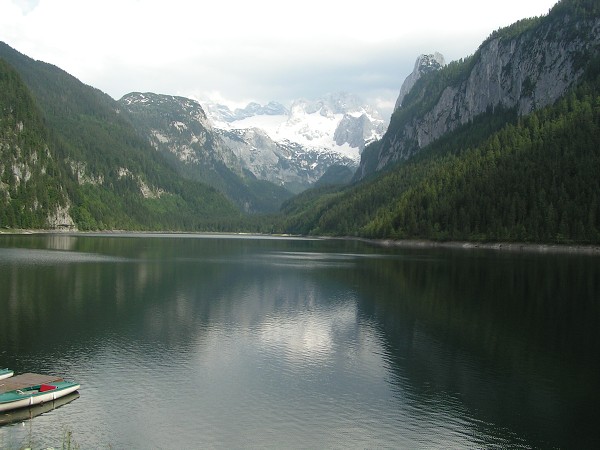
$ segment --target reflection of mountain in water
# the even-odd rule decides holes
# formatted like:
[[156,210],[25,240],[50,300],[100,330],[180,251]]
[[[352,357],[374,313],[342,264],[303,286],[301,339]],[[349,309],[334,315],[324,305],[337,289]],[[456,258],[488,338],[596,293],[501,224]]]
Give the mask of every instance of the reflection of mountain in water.
[[[463,436],[472,436],[489,446],[569,446],[573,441],[586,448],[590,434],[559,425],[592,410],[599,400],[595,382],[599,362],[590,357],[600,346],[597,324],[600,269],[587,258],[429,250],[394,251],[349,241],[259,239],[240,236],[233,238],[162,235],[139,237],[128,235],[74,238],[32,245],[46,256],[42,263],[19,269],[0,258],[0,294],[8,313],[0,317],[0,348],[18,348],[32,360],[47,361],[64,358],[123,370],[121,357],[140,374],[156,383],[182,370],[184,387],[216,417],[243,405],[244,417],[260,416],[262,410],[281,411],[293,404],[289,422],[314,415],[316,409],[334,405],[338,414],[356,412],[357,401],[364,411],[375,411],[395,426],[385,430],[393,441],[398,423],[417,432],[403,436],[408,447],[420,436],[435,446],[473,442]],[[22,371],[28,363],[11,355],[4,363]],[[12,253],[29,237],[3,241]],[[465,433],[460,439],[452,432],[454,425]],[[49,329],[66,329],[65,333],[49,335]],[[64,248],[72,248],[72,258],[64,258]],[[131,399],[146,395],[141,386]],[[152,366],[159,360],[164,370]],[[265,382],[275,390],[265,392]]]
[[[597,359],[588,357],[600,348],[600,335],[595,319],[599,311],[594,292],[599,293],[600,267],[590,263],[589,257],[503,254],[456,251],[415,251],[414,256],[391,260],[373,259],[361,266],[362,277],[359,286],[360,311],[383,326],[386,344],[397,370],[397,381],[406,389],[406,378],[415,390],[414,395],[434,403],[450,397],[458,410],[466,408],[475,429],[493,434],[520,436],[527,442],[543,447],[549,442],[558,442],[567,448],[577,442],[579,447],[589,447],[591,437],[587,430],[586,418],[572,427],[563,427],[564,423],[586,411],[593,417],[592,410],[600,400],[596,383],[600,367]],[[576,305],[568,299],[577,299]],[[500,440],[497,445],[507,445]]]

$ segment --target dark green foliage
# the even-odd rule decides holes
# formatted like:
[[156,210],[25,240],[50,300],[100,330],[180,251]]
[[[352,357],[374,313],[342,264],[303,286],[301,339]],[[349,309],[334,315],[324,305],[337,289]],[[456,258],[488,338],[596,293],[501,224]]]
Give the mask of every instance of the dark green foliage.
[[[118,104],[107,95],[80,82],[55,66],[32,60],[0,42],[0,55],[13,67],[32,93],[33,99],[24,104],[20,91],[12,88],[1,91],[14,96],[10,101],[20,110],[38,112],[37,122],[47,137],[45,141],[53,164],[46,170],[55,187],[43,190],[52,198],[56,190],[65,194],[58,202],[64,206],[68,195],[72,217],[80,229],[141,229],[214,230],[224,228],[226,223],[237,223],[240,213],[224,196],[214,189],[198,182],[184,181],[147,142],[143,140],[119,110]],[[3,208],[0,219],[14,227],[42,227],[41,219],[18,219],[29,215],[22,212],[30,209],[34,198],[14,189],[10,208]],[[151,195],[142,195],[142,186],[148,186]],[[3,177],[10,178],[10,170]]]
[[571,15],[579,19],[584,19],[600,15],[600,3],[596,0],[560,0],[551,10],[549,16],[555,18],[560,18],[566,15]]
[[[281,210],[285,216],[284,227],[285,232],[293,234],[320,234],[319,219],[327,212],[331,205],[339,203],[340,198],[343,194],[342,188],[334,186],[324,186],[324,187],[309,189],[283,204]],[[330,230],[323,230],[323,234],[337,234]]]
[[341,165],[334,165],[329,167],[326,171],[314,185],[315,187],[330,186],[341,185],[345,185],[349,183],[352,179],[354,172],[352,169],[347,166]]
[[[350,235],[374,238],[411,238],[579,243],[600,242],[600,110],[600,80],[597,61],[592,61],[587,77],[577,89],[555,105],[539,111],[527,118],[517,121],[513,111],[494,112],[436,142],[416,157],[369,181],[344,190],[317,195],[313,198],[305,197],[287,205],[288,230],[314,234]],[[490,135],[489,130],[496,128],[495,122],[508,124]]]
[[66,206],[67,202],[61,181],[65,178],[56,163],[48,147],[48,134],[43,124],[38,110],[27,88],[23,83],[18,73],[0,57],[0,226],[15,228],[42,228],[47,226],[48,216],[58,208]]

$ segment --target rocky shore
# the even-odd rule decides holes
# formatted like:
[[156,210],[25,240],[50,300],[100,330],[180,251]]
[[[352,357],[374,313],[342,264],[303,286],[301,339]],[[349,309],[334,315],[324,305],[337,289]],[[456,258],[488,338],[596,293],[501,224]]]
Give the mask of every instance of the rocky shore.
[[412,248],[441,248],[464,249],[468,250],[477,249],[518,252],[541,253],[559,253],[600,255],[600,245],[575,245],[553,244],[520,243],[516,242],[493,242],[489,243],[481,242],[441,241],[415,240],[379,240],[359,239],[359,240],[371,243],[385,247]]

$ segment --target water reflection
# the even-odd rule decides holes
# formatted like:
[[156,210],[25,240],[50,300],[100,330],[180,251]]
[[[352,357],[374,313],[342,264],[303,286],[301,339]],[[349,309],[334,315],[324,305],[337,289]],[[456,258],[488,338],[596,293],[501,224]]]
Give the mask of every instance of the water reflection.
[[363,267],[367,273],[360,288],[368,300],[362,306],[373,313],[384,326],[394,354],[399,356],[398,366],[403,368],[419,393],[418,400],[442,393],[452,395],[468,408],[468,416],[477,433],[515,435],[536,446],[558,445],[565,448],[590,445],[595,439],[590,433],[593,409],[600,398],[596,384],[600,374],[598,358],[591,357],[600,347],[599,319],[600,266],[595,258],[571,256],[510,255],[487,252],[465,254],[459,251],[434,252],[431,258],[393,261],[373,260]]
[[4,425],[14,423],[30,420],[36,417],[72,402],[81,396],[78,392],[74,392],[58,399],[50,401],[30,407],[7,412],[0,413],[0,425]]
[[[82,382],[82,399],[61,412],[61,418],[86,431],[84,447],[192,447],[197,445],[231,447],[333,447],[342,445],[411,447],[587,447],[595,438],[590,429],[599,395],[598,376],[600,272],[598,261],[592,257],[521,255],[441,250],[388,250],[353,242],[268,239],[123,235],[119,236],[1,237],[0,248],[0,360],[15,370],[67,373]],[[45,433],[54,420],[51,414],[36,419]],[[106,382],[127,387],[126,392],[106,392]],[[130,421],[132,407],[139,419]]]

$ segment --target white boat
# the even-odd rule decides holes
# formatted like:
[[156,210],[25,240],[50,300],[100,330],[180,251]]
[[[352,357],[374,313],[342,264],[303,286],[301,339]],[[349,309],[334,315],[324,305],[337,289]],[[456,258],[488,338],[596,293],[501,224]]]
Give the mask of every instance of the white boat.
[[43,414],[67,404],[78,398],[80,394],[77,392],[73,392],[54,401],[51,401],[25,408],[21,408],[0,413],[0,426],[12,423],[28,420]]
[[70,381],[66,381],[59,377],[42,375],[27,373],[0,382],[0,412],[12,410],[50,402],[74,392],[80,388],[80,384]]
[[8,369],[0,369],[0,380],[2,380],[10,377],[13,376],[14,372],[12,370]]

